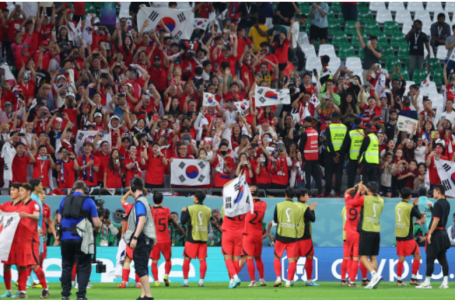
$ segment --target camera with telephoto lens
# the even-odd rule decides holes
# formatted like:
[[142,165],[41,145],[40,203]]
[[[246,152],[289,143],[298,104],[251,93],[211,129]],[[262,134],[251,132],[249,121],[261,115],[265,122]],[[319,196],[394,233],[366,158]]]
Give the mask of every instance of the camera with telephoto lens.
[[92,264],[96,264],[96,273],[106,273],[106,265],[101,261],[96,259],[96,256],[93,256],[92,259]]

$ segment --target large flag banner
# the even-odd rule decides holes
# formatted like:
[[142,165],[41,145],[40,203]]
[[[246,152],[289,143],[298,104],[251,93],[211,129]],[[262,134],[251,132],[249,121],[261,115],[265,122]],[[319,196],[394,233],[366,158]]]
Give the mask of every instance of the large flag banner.
[[197,186],[202,185],[206,185],[210,183],[210,161],[187,159],[173,159],[171,166],[171,184],[180,185]]
[[199,18],[195,18],[194,21],[193,25],[193,29],[197,29],[206,30],[208,25],[209,25],[209,19]]
[[18,225],[21,218],[20,218],[18,213],[7,213],[3,212],[0,216],[0,261],[8,261],[9,256],[13,239]]
[[92,32],[91,21],[92,17],[91,14],[86,14],[86,17],[84,26],[82,34],[83,41],[84,47],[87,47],[87,45],[91,45],[92,43]]
[[166,7],[160,8],[144,7],[139,10],[137,17],[138,27],[139,32],[142,28],[145,20],[149,19],[149,25],[145,28],[145,32],[150,31],[160,25],[160,22],[169,29],[175,41],[181,39],[186,40],[190,39],[193,31],[194,25],[194,12],[190,9],[171,9]]
[[236,105],[238,111],[242,113],[243,116],[249,108],[249,102],[248,100],[244,100],[242,101],[237,102],[233,103]]
[[203,95],[203,106],[207,107],[212,106],[217,106],[219,104],[218,101],[216,101],[215,95],[210,93],[204,92]]
[[425,80],[421,83],[421,88],[427,88],[430,86],[430,82],[431,80],[430,79],[431,71],[427,76]]
[[244,214],[248,212],[254,213],[254,206],[252,196],[250,191],[249,186],[244,175],[240,175],[240,176],[232,180],[224,186],[223,191],[223,203],[225,215],[229,217],[233,217]]
[[436,164],[438,174],[441,181],[441,183],[444,187],[446,189],[445,194],[451,197],[455,197],[455,162],[448,161],[444,160],[435,160],[435,166]]
[[[83,154],[83,145],[85,142],[89,142],[93,143],[98,132],[99,131],[81,131],[79,130],[77,134],[76,141],[76,156],[79,156]],[[111,138],[111,134],[108,132],[103,132],[101,138],[98,143],[100,143],[104,141],[108,142],[111,147],[112,145]]]
[[272,106],[276,105],[285,104],[291,104],[290,98],[289,89],[283,89],[277,90],[264,87],[256,87],[255,93],[256,107]]

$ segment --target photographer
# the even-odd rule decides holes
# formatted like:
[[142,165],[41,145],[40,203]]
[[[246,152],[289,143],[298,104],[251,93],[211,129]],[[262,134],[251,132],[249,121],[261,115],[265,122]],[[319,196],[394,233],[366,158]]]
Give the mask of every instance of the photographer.
[[97,247],[100,246],[104,247],[111,246],[117,246],[118,242],[121,237],[121,233],[119,230],[120,226],[112,224],[110,217],[110,211],[106,208],[101,207],[98,209],[98,213],[101,224],[101,228],[99,233],[96,237],[95,243]]
[[210,223],[208,237],[208,243],[207,241],[208,246],[221,246],[221,236],[222,234],[221,227],[223,220],[221,216],[220,209],[216,208],[212,210],[212,215],[210,218]]
[[[172,247],[177,246],[175,247],[180,247],[185,245],[185,235],[181,235],[177,228],[177,227],[174,222],[169,222],[168,225],[170,238],[171,240],[171,245]],[[171,212],[170,217],[175,221],[180,224],[178,225],[183,228],[186,233],[186,227],[179,223],[179,217],[179,216],[177,212]]]

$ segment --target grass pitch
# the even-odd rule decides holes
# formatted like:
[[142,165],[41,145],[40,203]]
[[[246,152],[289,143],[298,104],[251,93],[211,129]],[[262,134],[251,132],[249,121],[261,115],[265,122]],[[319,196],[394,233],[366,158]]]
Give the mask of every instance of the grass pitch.
[[[273,288],[273,282],[268,282],[268,287],[248,287],[249,282],[242,282],[241,286],[234,289],[228,289],[228,283],[206,283],[204,288],[199,288],[197,283],[190,283],[190,288],[181,288],[179,283],[171,283],[171,287],[165,287],[163,283],[158,287],[151,285],[152,294],[154,299],[161,300],[169,299],[196,300],[206,300],[229,299],[236,300],[259,299],[338,299],[336,300],[364,299],[454,299],[453,290],[447,289],[443,290],[439,289],[440,282],[432,282],[433,290],[424,290],[416,289],[415,286],[397,287],[395,282],[381,282],[377,290],[366,290],[362,287],[356,288],[341,287],[339,282],[317,282],[322,286],[318,287],[306,287],[303,282],[296,283],[294,287],[290,288],[281,287],[277,288]],[[134,287],[134,283],[130,281],[130,288],[122,289],[117,289],[118,284],[108,283],[93,283],[93,288],[88,290],[87,296],[88,300],[105,299],[117,300],[130,299],[137,299],[140,295],[140,290]],[[60,284],[54,283],[49,284],[50,292],[50,297],[47,299],[61,299],[61,289]],[[27,290],[28,298],[33,299],[38,299],[41,294],[41,289],[34,289],[30,288]],[[73,289],[70,299],[76,299],[76,294],[77,290]],[[13,283],[13,294],[17,291]],[[3,295],[4,287],[1,292]]]

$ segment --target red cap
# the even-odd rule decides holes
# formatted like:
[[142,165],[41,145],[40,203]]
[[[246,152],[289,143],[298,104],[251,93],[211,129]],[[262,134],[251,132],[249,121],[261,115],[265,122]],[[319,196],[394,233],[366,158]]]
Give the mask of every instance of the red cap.
[[84,104],[82,107],[82,108],[86,108],[90,109],[92,107],[88,104]]
[[40,46],[47,46],[48,44],[48,42],[44,40],[42,42],[41,40]]
[[265,123],[270,124],[269,120],[266,118],[265,117],[262,121],[262,123]]

